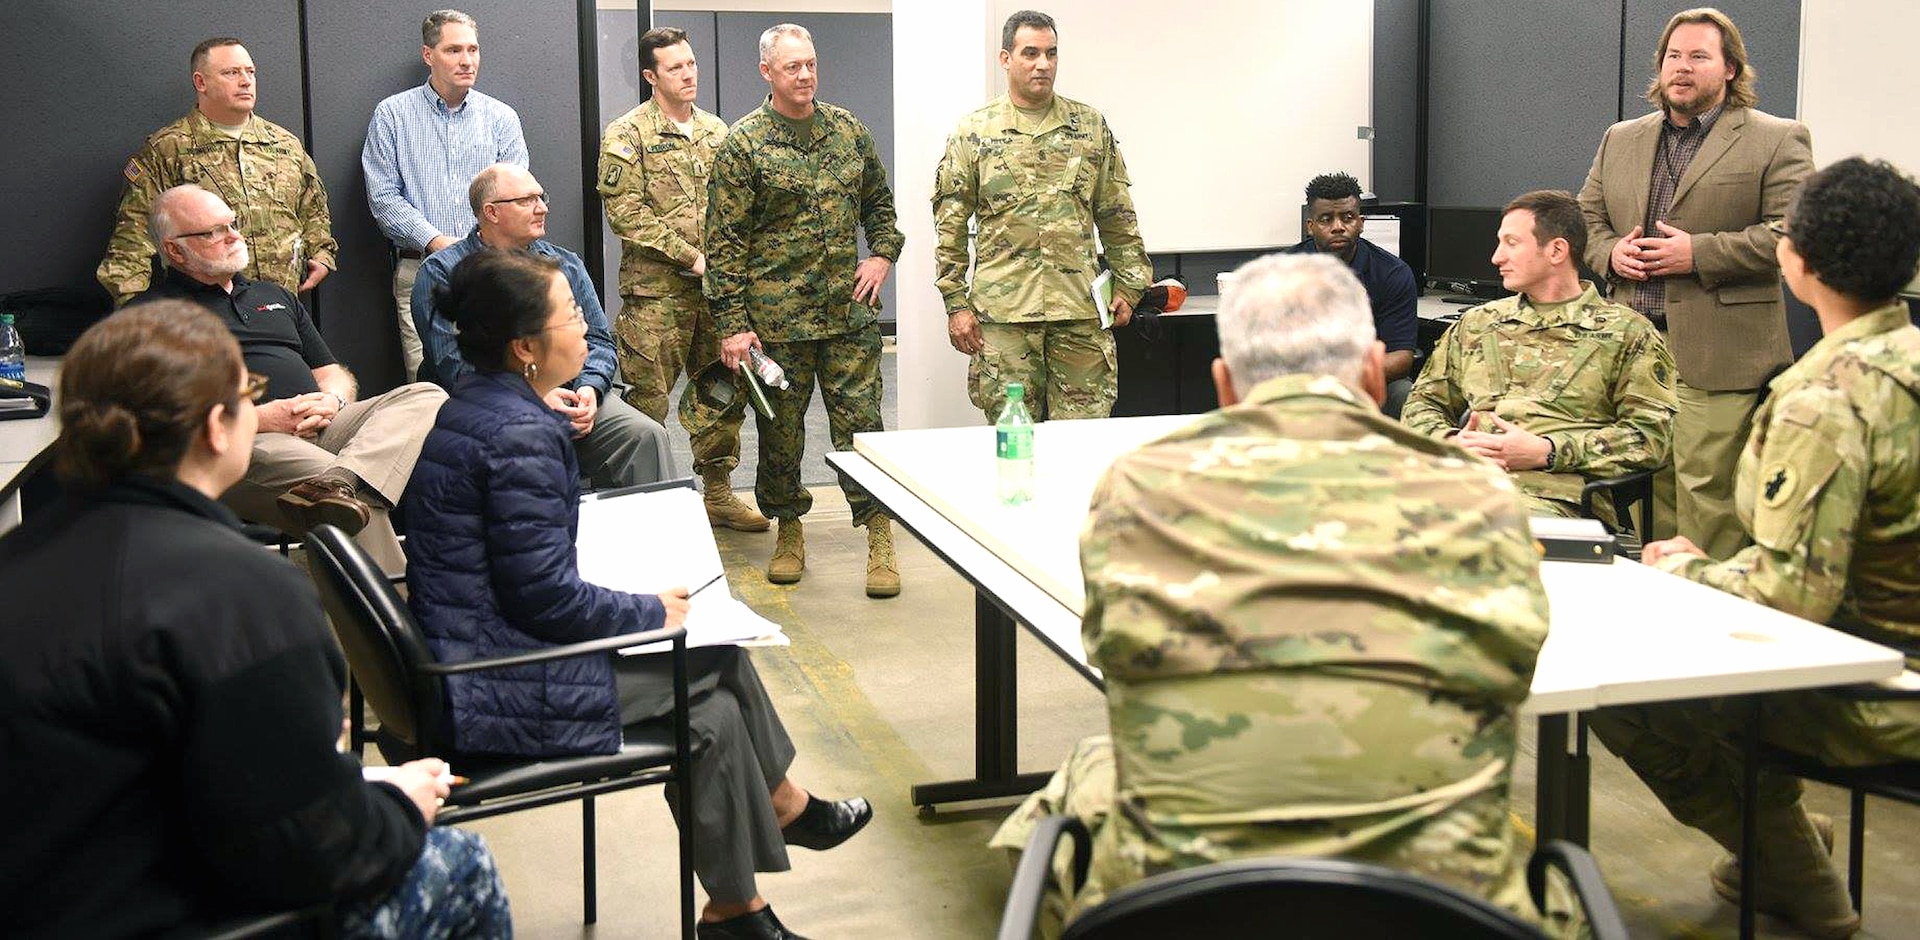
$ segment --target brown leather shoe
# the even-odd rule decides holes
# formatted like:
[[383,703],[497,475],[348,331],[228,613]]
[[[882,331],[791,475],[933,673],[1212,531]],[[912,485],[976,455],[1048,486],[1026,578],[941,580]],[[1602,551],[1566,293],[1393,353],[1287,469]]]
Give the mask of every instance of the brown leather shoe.
[[357,493],[353,485],[335,478],[316,476],[296,484],[276,499],[279,507],[298,522],[305,531],[322,524],[333,525],[349,535],[356,534],[369,523],[373,510]]

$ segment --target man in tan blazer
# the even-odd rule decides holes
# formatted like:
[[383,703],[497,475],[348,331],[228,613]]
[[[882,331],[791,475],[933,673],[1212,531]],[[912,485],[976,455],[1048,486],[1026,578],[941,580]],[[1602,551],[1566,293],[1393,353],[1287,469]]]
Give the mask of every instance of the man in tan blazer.
[[1813,171],[1809,132],[1803,124],[1755,110],[1754,76],[1741,35],[1729,18],[1713,8],[1682,11],[1669,21],[1657,49],[1647,99],[1661,110],[1611,126],[1604,136],[1579,198],[1590,233],[1585,260],[1614,286],[1613,298],[1642,312],[1665,334],[1679,370],[1678,411],[1673,428],[1674,482],[1678,529],[1718,560],[1732,555],[1746,541],[1733,506],[1733,471],[1765,383],[1791,361],[1773,232],[1765,224],[1784,216],[1801,181]]

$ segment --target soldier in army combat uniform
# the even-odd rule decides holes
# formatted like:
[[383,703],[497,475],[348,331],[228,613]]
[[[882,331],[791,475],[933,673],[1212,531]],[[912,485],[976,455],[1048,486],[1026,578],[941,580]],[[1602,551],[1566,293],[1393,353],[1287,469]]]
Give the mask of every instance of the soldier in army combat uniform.
[[[1222,357],[1212,369],[1222,408],[1116,461],[1096,489],[1080,548],[1087,593],[1082,639],[1089,659],[1106,677],[1111,738],[1086,741],[1046,789],[1034,795],[1003,825],[992,844],[1018,850],[1040,817],[1074,811],[1094,832],[1089,879],[1066,913],[1084,911],[1114,890],[1154,873],[1248,856],[1337,856],[1408,870],[1536,917],[1522,883],[1527,848],[1509,814],[1509,785],[1517,743],[1516,707],[1526,697],[1548,620],[1536,554],[1510,478],[1448,443],[1421,436],[1383,416],[1385,347],[1374,339],[1369,299],[1352,272],[1333,257],[1273,255],[1242,266],[1218,313]],[[1324,585],[1350,585],[1336,598]]]
[[192,183],[220,196],[238,215],[239,232],[246,241],[252,262],[243,273],[250,279],[271,282],[298,293],[312,289],[337,266],[326,192],[315,166],[294,134],[253,114],[257,87],[253,60],[237,38],[203,40],[189,56],[197,105],[188,115],[154,133],[123,168],[126,185],[107,253],[97,269],[97,278],[120,305],[150,287],[152,261],[159,252],[147,235],[147,213],[157,195],[175,186]]
[[1584,222],[1570,193],[1538,190],[1518,197],[1505,208],[1493,260],[1514,296],[1467,310],[1439,341],[1404,406],[1402,421],[1421,434],[1446,438],[1510,471],[1532,515],[1576,516],[1585,481],[1658,468],[1669,459],[1671,421],[1676,410],[1673,361],[1662,339],[1647,320],[1632,309],[1601,299],[1592,284],[1579,280],[1577,266],[1587,236]]
[[[1092,107],[1053,94],[1058,44],[1052,18],[1025,9],[1010,15],[1003,28],[999,63],[1007,71],[1008,93],[964,118],[949,140],[934,183],[937,284],[946,304],[950,343],[969,357],[969,398],[991,421],[999,414],[1008,382],[1023,382],[1033,419],[1108,417],[1118,392],[1114,339],[1100,324],[1090,289],[1099,272],[1095,232],[1112,273],[1112,325],[1124,327],[1153,273],[1138,230],[1125,164],[1105,119]],[[968,218],[977,218],[972,285],[968,286]]]
[[738,463],[740,427],[744,416],[744,392],[731,407],[719,408],[701,398],[691,379],[706,367],[720,360],[720,337],[701,290],[707,261],[701,236],[708,195],[707,177],[727,127],[718,117],[695,107],[699,70],[684,30],[665,26],[647,31],[640,37],[641,74],[652,87],[652,97],[608,125],[601,148],[599,190],[605,201],[607,222],[622,241],[620,288],[622,307],[615,326],[621,373],[629,384],[625,400],[657,422],[666,422],[671,388],[684,370],[690,381],[682,393],[678,412],[691,440],[695,467],[703,478],[706,509],[711,524],[743,531],[765,531],[770,522],[734,495],[729,476]]
[[[706,216],[707,294],[722,337],[722,361],[737,368],[757,346],[784,368],[790,389],[768,389],[773,417],[758,416],[759,462],[755,496],[761,511],[779,520],[777,543],[766,573],[772,583],[800,581],[806,558],[800,519],[811,506],[811,495],[801,482],[805,413],[818,380],[836,449],[851,449],[853,433],[882,430],[881,341],[877,311],[880,289],[903,245],[884,168],[868,130],[848,111],[816,100],[817,58],[809,32],[791,23],[769,28],[760,38],[761,73],[772,88],[767,102],[734,125],[714,159]],[[901,590],[888,519],[867,492],[842,476],[855,525],[867,526],[869,547],[866,593],[874,597],[894,596]],[[871,256],[856,263],[856,228],[865,235]]]
[[[1719,563],[1685,537],[1649,544],[1642,559],[1662,570],[1908,652],[1908,669],[1920,664],[1920,472],[1920,337],[1897,294],[1920,262],[1920,189],[1889,165],[1852,158],[1811,175],[1794,204],[1775,250],[1789,289],[1816,309],[1825,337],[1771,384],[1740,458],[1734,491],[1739,522],[1752,544]],[[1706,832],[1730,852],[1738,850],[1741,822],[1736,727],[1714,702],[1602,709],[1590,726],[1639,775],[1680,821]],[[1845,937],[1861,926],[1843,880],[1830,861],[1832,820],[1810,818],[1801,805],[1799,779],[1761,769],[1758,788],[1759,909],[1781,916],[1812,937]],[[1820,690],[1768,695],[1764,736],[1769,743],[1840,767],[1920,760],[1920,702],[1861,700]],[[1713,865],[1709,880],[1720,895],[1738,901],[1739,865],[1730,853]]]

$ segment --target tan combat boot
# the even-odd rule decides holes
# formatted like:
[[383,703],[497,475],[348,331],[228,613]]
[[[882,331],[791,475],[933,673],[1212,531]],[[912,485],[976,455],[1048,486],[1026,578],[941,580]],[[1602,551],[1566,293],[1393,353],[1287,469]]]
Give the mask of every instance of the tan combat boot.
[[805,548],[801,521],[797,518],[779,520],[776,545],[767,569],[768,580],[775,584],[792,584],[800,581],[805,565]]
[[770,520],[740,499],[732,490],[728,473],[718,468],[701,470],[703,482],[703,500],[710,525],[745,532],[763,532],[771,526]]
[[[1833,820],[1827,816],[1805,813],[1796,804],[1787,819],[1774,823],[1787,825],[1788,831],[1766,841],[1760,887],[1759,911],[1784,919],[1809,937],[1836,940],[1852,936],[1862,926],[1858,913],[1853,911],[1845,883],[1826,856],[1833,850]],[[1740,903],[1738,859],[1728,854],[1710,867],[1710,878],[1714,891],[1731,903]]]
[[867,596],[874,598],[887,598],[897,596],[901,589],[901,580],[899,575],[894,551],[890,519],[884,515],[875,515],[867,524],[869,551],[865,589]]

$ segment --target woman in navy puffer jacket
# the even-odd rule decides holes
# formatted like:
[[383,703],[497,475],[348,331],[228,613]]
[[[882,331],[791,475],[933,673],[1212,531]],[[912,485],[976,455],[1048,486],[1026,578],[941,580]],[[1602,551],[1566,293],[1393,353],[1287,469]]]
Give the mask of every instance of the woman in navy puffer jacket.
[[[410,604],[439,659],[456,662],[679,624],[689,607],[684,587],[658,596],[635,595],[587,584],[578,575],[574,543],[579,492],[572,423],[553,406],[579,406],[561,385],[578,374],[587,354],[584,319],[556,262],[532,254],[488,250],[461,261],[438,298],[437,309],[455,322],[461,354],[478,370],[462,379],[437,417],[406,492]],[[856,833],[872,816],[866,800],[824,801],[811,796],[785,776],[795,751],[745,651],[729,646],[689,651],[694,801],[694,867],[710,898],[698,930],[701,938],[792,937],[757,892],[754,873],[787,870],[786,845],[828,849]],[[659,656],[585,657],[448,679],[456,751],[464,755],[542,756],[612,752],[620,746],[621,726],[658,717],[672,710],[671,661]]]

